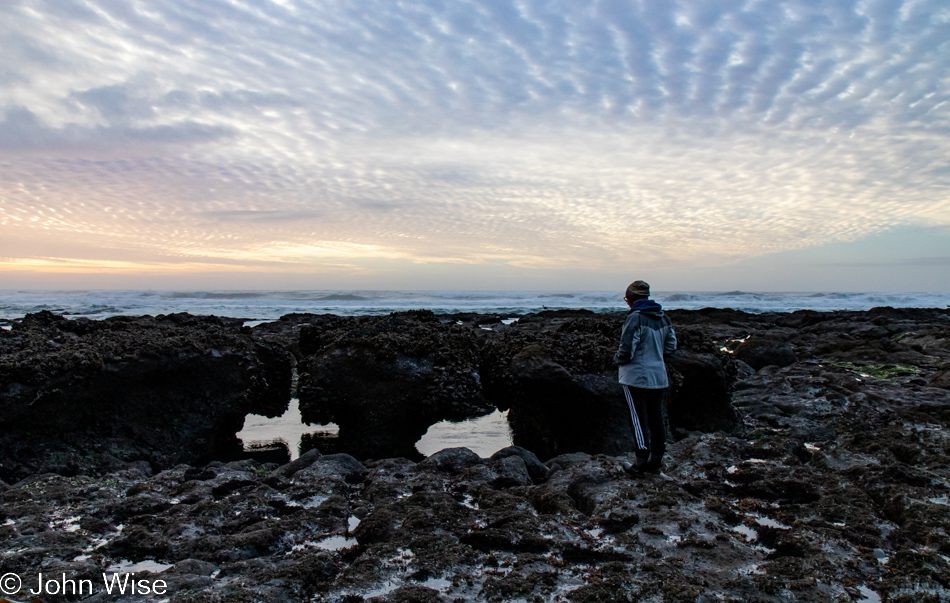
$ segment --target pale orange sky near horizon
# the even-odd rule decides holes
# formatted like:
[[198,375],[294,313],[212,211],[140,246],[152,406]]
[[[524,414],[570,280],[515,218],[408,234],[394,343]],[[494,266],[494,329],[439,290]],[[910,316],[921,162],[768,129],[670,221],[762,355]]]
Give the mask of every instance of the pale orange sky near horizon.
[[19,0],[0,6],[0,247],[0,288],[318,288],[610,290],[636,272],[673,290],[789,290],[950,291],[950,7],[922,0],[847,2],[684,0],[661,3],[637,0],[593,3],[417,0],[357,7],[341,3],[259,0],[149,3]]

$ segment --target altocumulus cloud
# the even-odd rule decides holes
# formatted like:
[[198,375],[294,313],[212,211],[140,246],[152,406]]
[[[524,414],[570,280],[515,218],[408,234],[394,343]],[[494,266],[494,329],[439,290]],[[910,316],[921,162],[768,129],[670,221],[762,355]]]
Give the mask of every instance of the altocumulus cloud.
[[950,7],[945,0],[603,0],[579,3],[573,0],[223,1],[10,0],[0,7],[0,231],[23,239],[48,237],[107,247],[119,259],[152,255],[169,263],[246,261],[249,265],[358,264],[361,258],[615,271],[634,251],[641,266],[710,265],[787,249],[851,240],[903,224],[950,225]]

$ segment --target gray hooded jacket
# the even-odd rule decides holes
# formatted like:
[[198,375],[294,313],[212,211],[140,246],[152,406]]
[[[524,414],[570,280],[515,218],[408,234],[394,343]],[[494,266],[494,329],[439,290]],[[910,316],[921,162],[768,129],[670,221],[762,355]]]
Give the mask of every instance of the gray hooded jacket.
[[634,304],[627,316],[622,330],[620,347],[614,357],[614,362],[619,365],[619,382],[625,385],[646,389],[661,389],[669,386],[663,355],[675,351],[677,343],[670,319],[663,312],[659,304],[650,300],[641,300]]

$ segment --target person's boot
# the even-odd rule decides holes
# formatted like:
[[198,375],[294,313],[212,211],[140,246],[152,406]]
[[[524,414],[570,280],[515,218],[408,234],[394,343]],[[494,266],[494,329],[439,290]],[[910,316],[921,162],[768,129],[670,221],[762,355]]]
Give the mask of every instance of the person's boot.
[[658,455],[654,453],[647,462],[642,465],[642,471],[645,473],[651,473],[655,474],[659,473],[661,468],[662,462],[662,454]]
[[642,456],[638,454],[635,463],[625,468],[626,472],[631,475],[637,477],[643,476],[645,467],[649,464],[648,457]]

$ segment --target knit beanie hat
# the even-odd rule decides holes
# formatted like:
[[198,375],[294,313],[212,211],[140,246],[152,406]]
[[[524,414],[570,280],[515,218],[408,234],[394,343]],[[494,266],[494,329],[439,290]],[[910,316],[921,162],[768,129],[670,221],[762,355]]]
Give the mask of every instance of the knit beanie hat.
[[649,297],[650,293],[650,288],[649,284],[641,280],[636,280],[627,287],[624,297],[632,299],[636,297]]

